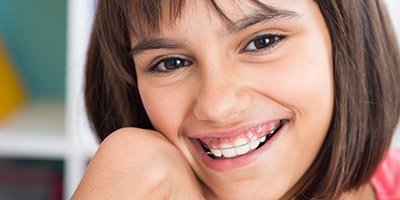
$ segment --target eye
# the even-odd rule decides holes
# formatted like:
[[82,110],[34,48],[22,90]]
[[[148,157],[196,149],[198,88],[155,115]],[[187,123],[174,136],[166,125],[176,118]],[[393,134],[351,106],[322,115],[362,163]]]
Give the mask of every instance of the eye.
[[185,67],[192,64],[192,62],[186,59],[181,58],[177,57],[168,57],[170,58],[165,58],[159,61],[150,68],[150,71],[157,72],[163,72],[163,73],[175,70],[180,68]]
[[257,51],[271,48],[277,43],[283,39],[284,39],[284,36],[271,34],[266,34],[264,35],[258,36],[256,37],[248,43],[244,50],[247,51]]

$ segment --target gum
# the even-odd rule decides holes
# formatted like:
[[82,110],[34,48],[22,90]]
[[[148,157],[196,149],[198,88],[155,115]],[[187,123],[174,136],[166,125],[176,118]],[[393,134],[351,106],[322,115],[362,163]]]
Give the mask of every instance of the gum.
[[279,124],[279,120],[278,122],[260,125],[254,128],[252,128],[245,132],[237,136],[228,138],[221,138],[213,137],[201,138],[200,140],[206,145],[210,148],[215,149],[222,148],[220,147],[234,146],[235,142],[239,140],[241,138],[248,142],[258,139],[265,135],[273,129]]

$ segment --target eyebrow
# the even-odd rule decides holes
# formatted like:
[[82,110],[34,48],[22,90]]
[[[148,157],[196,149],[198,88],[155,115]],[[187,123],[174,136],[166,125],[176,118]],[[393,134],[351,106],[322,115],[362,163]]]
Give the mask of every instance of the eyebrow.
[[152,38],[153,39],[149,38],[150,39],[146,39],[142,40],[135,46],[130,50],[129,54],[132,55],[138,54],[144,51],[152,49],[174,49],[183,47],[183,45],[176,41],[170,39]]
[[[295,19],[300,17],[300,14],[293,11],[285,10],[280,10],[273,8],[264,9],[248,16],[235,22],[232,22],[232,26],[230,26],[229,34],[233,34],[242,31],[247,28],[260,23],[271,21],[276,21],[286,19]],[[136,55],[148,50],[159,49],[175,49],[184,47],[183,44],[171,39],[161,38],[146,38],[142,40],[129,51],[129,54],[132,56]]]
[[269,9],[264,9],[250,15],[233,23],[233,29],[232,27],[229,33],[231,34],[242,31],[243,30],[249,27],[260,23],[272,21],[286,20],[293,19],[297,19],[301,17],[302,16],[298,13],[293,11],[285,10],[280,10],[273,8],[267,8]]

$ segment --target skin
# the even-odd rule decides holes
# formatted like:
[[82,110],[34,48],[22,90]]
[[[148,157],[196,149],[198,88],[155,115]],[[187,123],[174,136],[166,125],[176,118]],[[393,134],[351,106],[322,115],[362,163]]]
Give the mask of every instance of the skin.
[[[230,30],[211,6],[201,0],[189,0],[183,10],[182,16],[171,26],[164,26],[161,34],[157,34],[155,38],[175,42],[174,48],[164,48],[148,49],[136,52],[133,57],[136,69],[139,90],[147,113],[156,130],[161,134],[138,129],[121,129],[112,134],[103,142],[93,160],[74,197],[89,199],[112,197],[158,198],[165,197],[176,199],[187,197],[193,199],[288,199],[296,192],[297,186],[307,179],[303,175],[310,166],[318,153],[327,132],[332,116],[334,92],[333,87],[333,66],[330,36],[318,6],[312,0],[267,0],[268,5],[296,13],[296,17],[291,17],[259,23],[236,32]],[[277,139],[253,162],[245,166],[226,171],[213,170],[204,164],[190,139],[206,133],[226,131],[240,127],[249,126],[274,119],[288,119],[289,121]],[[225,1],[216,1],[234,23],[261,9],[246,1],[235,4]],[[253,50],[252,42],[255,37],[267,34],[283,37],[273,44],[259,50]],[[368,184],[359,189],[344,195],[343,199],[367,197],[373,196],[372,189]],[[167,57],[177,57],[184,65],[171,70],[163,71],[163,59]],[[136,46],[141,39],[132,38],[132,47]]]
[[[271,6],[296,12],[299,17],[258,24],[231,35],[226,26],[203,1],[187,2],[191,7],[184,10],[183,17],[171,28],[166,28],[159,37],[179,41],[185,47],[173,49],[153,49],[134,56],[140,93],[146,110],[153,124],[168,140],[182,152],[197,176],[207,185],[214,195],[222,199],[256,199],[261,197],[280,198],[292,188],[310,166],[320,148],[329,126],[333,107],[333,85],[331,47],[329,34],[317,5],[311,1],[303,0],[269,1]],[[290,122],[281,136],[260,159],[248,166],[236,170],[225,172],[214,171],[205,166],[194,149],[188,137],[194,137],[195,133],[217,132],[279,118],[288,118]],[[148,68],[153,64],[155,58],[168,55],[178,56],[191,60],[193,64],[173,71],[169,74],[148,72]],[[246,47],[247,43],[257,36],[264,33],[281,34],[287,36],[272,48],[262,52],[243,51]],[[220,6],[234,22],[260,9],[249,3],[240,3],[240,9],[233,4],[220,2]]]

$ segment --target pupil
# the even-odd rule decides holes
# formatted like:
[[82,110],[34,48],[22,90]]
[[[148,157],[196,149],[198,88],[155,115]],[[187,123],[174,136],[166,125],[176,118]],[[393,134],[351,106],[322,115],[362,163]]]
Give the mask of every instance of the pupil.
[[266,37],[262,37],[258,39],[255,43],[255,46],[258,48],[263,48],[269,45],[272,41],[273,40],[269,37],[265,36]]
[[183,62],[179,59],[170,59],[169,62],[166,63],[166,68],[169,69],[174,69],[180,67],[181,67]]

